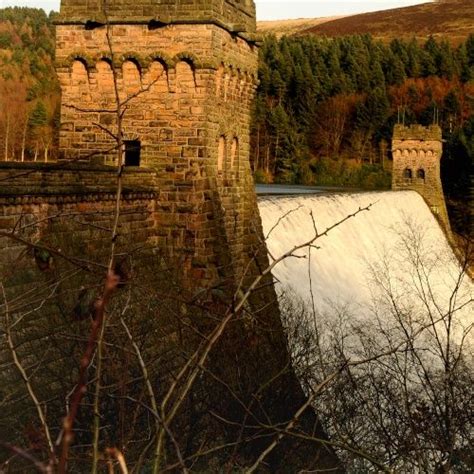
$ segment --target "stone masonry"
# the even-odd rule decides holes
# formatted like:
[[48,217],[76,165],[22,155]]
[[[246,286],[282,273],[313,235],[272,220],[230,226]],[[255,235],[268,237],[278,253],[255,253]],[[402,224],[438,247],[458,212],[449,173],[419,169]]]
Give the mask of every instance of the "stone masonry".
[[[62,91],[60,150],[63,159],[91,161],[113,164],[115,158],[114,143],[103,127],[115,130],[114,70],[121,101],[128,100],[129,109],[124,116],[124,139],[140,143],[140,165],[155,172],[159,192],[157,218],[159,225],[157,240],[171,252],[186,257],[184,268],[187,277],[214,284],[220,278],[239,277],[239,270],[245,266],[245,250],[250,248],[257,210],[249,164],[249,132],[250,108],[257,82],[257,49],[255,43],[255,8],[253,2],[246,0],[168,2],[109,2],[106,6],[93,2],[63,0],[57,26],[56,62]],[[109,45],[105,36],[108,27],[111,40]],[[221,255],[224,247],[229,255]]]
[[[204,300],[215,316],[203,322],[189,314],[198,334],[205,334],[225,312],[234,296],[241,294],[268,263],[249,160],[250,111],[257,83],[257,58],[255,6],[252,0],[62,0],[56,31],[56,64],[62,92],[59,163],[5,163],[0,166],[0,266],[8,297],[15,298],[34,290],[44,278],[53,279],[56,270],[44,272],[32,248],[39,243],[55,250],[57,256],[72,250],[72,262],[80,267],[79,283],[69,289],[70,298],[91,284],[96,268],[80,266],[93,260],[102,269],[107,262],[105,252],[114,214],[117,184],[116,143],[107,131],[116,132],[117,98],[126,108],[123,118],[125,162],[117,247],[123,255],[134,254],[133,289],[148,281],[142,266],[160,273],[163,260],[179,273],[177,285],[172,279],[173,291]],[[222,388],[204,376],[191,397],[195,405],[219,409],[225,419],[245,420],[248,416],[228,393],[234,393],[266,423],[280,425],[292,418],[306,400],[291,365],[271,277],[267,275],[214,349],[206,367],[224,381]],[[313,442],[286,437],[268,458],[268,472],[297,472],[304,468],[340,471],[338,460],[331,449]],[[167,355],[156,370],[165,381],[183,350],[192,351],[194,347],[181,347],[181,334],[176,327],[166,327],[166,338],[155,345]],[[239,430],[223,425],[217,430],[214,419],[205,426],[195,428],[200,436],[219,442],[235,440]],[[252,464],[275,434],[271,432],[238,450],[243,461]],[[309,408],[299,417],[299,430],[322,439],[326,437],[314,412]],[[48,320],[53,316],[68,326],[60,305],[45,308],[42,318]],[[180,443],[185,444],[184,434],[190,427],[184,413],[176,423],[182,427]],[[160,312],[149,306],[158,327],[163,327]],[[16,240],[7,236],[21,228]]]
[[409,126],[395,125],[392,143],[393,164],[392,185],[392,190],[415,190],[423,197],[438,220],[448,234],[450,233],[450,227],[440,174],[440,161],[442,154],[442,132],[440,127],[436,125],[425,127],[418,125]]

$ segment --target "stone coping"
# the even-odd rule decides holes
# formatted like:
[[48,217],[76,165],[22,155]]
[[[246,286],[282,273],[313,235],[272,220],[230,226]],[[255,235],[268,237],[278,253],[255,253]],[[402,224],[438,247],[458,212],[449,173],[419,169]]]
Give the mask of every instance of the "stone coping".
[[393,136],[393,140],[429,140],[442,141],[442,132],[441,128],[437,125],[431,125],[427,127],[418,124],[407,126],[399,124],[394,126]]
[[[44,163],[46,162],[32,162],[4,161],[0,161],[0,171],[5,170],[20,170],[43,171],[83,171],[115,173],[117,170],[116,166],[98,164],[76,161],[59,161]],[[155,171],[149,168],[137,167],[125,167],[125,174],[151,174]]]
[[[84,186],[56,186],[44,187],[26,184],[18,186],[0,186],[0,197],[21,196],[25,197],[32,196],[71,196],[73,195],[78,197],[85,196],[97,195],[97,200],[101,200],[104,195],[113,195],[115,200],[116,192],[112,187]],[[124,198],[131,199],[135,198],[142,199],[145,197],[150,198],[157,196],[158,192],[155,188],[146,186],[134,187],[127,186],[122,188],[122,195]]]
[[[117,167],[112,166],[73,162],[56,162],[52,163],[36,162],[0,162],[0,198],[16,197],[41,196],[45,197],[74,196],[79,200],[95,200],[99,199],[109,200],[111,195],[115,200]],[[155,182],[156,174],[154,170],[143,168],[124,168],[123,181],[123,199],[132,199],[136,197],[140,199],[154,197],[158,194]]]

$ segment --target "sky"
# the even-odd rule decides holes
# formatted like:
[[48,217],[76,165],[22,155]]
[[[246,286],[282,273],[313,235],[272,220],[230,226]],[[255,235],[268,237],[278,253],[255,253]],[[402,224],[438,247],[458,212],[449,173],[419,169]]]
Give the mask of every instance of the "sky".
[[[310,18],[341,15],[366,12],[412,5],[428,2],[430,0],[300,0],[296,1],[286,0],[256,0],[257,8],[257,20],[283,19],[302,18]],[[59,0],[0,0],[0,7],[15,6],[15,5],[42,8],[47,11],[54,10],[59,10]]]

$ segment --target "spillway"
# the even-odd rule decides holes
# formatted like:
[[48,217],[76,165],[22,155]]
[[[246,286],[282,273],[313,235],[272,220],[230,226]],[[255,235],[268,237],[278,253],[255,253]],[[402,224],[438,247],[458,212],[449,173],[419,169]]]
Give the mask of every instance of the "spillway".
[[[460,264],[438,223],[421,196],[411,191],[375,192],[311,196],[265,197],[259,199],[259,207],[271,262],[293,248],[311,241],[317,233],[322,235],[309,246],[302,248],[276,265],[273,272],[280,294],[290,294],[302,301],[317,314],[319,321],[331,327],[342,314],[350,315],[350,322],[379,325],[382,319],[390,327],[394,312],[420,324],[426,323],[426,318],[442,320],[447,313],[454,315],[453,327],[458,339],[465,335],[474,321],[473,308],[474,287],[469,277],[462,273]],[[341,222],[325,235],[324,231]]]

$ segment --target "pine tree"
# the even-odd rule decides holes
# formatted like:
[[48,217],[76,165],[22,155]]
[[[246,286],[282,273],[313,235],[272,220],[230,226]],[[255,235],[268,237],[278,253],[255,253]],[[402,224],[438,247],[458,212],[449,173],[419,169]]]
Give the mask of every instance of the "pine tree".
[[29,122],[29,127],[33,129],[39,127],[43,126],[47,124],[48,118],[47,111],[44,103],[40,99],[30,115]]

